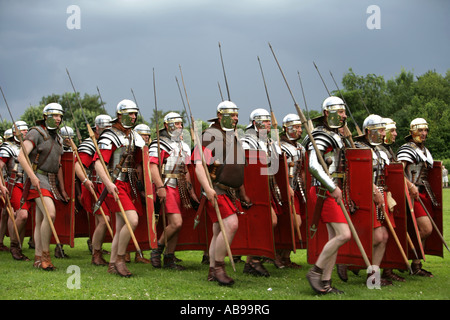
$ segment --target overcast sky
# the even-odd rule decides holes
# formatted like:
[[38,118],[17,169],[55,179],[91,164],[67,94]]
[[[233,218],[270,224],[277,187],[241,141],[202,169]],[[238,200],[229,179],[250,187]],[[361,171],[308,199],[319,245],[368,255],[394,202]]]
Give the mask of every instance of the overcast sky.
[[[240,124],[247,124],[250,112],[256,108],[269,108],[257,58],[261,60],[272,106],[279,124],[286,114],[295,112],[292,100],[267,43],[272,45],[298,103],[305,109],[297,72],[301,74],[308,108],[318,110],[326,96],[326,91],[314,67],[315,61],[330,89],[336,89],[328,72],[332,72],[339,85],[343,75],[350,67],[358,75],[374,74],[384,76],[385,80],[393,78],[404,68],[418,76],[431,69],[443,74],[450,68],[449,24],[450,0],[415,1],[355,0],[129,0],[50,0],[34,1],[0,0],[0,83],[17,120],[30,105],[37,105],[43,96],[73,91],[66,73],[68,68],[77,90],[83,93],[96,94],[98,85],[109,114],[114,116],[116,104],[125,97],[131,99],[133,90],[144,117],[147,121],[154,106],[152,71],[155,70],[158,108],[165,111],[183,109],[175,77],[181,82],[179,65],[181,65],[191,107],[195,118],[205,120],[214,116],[217,105],[221,99],[218,87],[219,82],[224,96],[227,97],[218,44],[220,41],[231,98],[240,108]],[[3,118],[10,120],[4,101],[0,99],[0,113]],[[367,12],[370,5],[376,5],[380,10]],[[76,5],[80,12],[68,10],[72,5]]]

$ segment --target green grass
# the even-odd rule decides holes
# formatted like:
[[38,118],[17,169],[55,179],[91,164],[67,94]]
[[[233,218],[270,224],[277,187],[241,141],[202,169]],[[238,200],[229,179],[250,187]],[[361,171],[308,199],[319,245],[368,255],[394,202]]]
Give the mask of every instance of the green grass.
[[[243,264],[236,264],[236,273],[232,270],[231,265],[227,262],[227,271],[236,281],[234,287],[222,287],[215,283],[206,281],[208,266],[201,265],[202,252],[194,251],[177,252],[177,257],[183,260],[181,264],[188,268],[184,271],[176,271],[161,269],[155,269],[149,265],[130,263],[129,268],[133,273],[133,277],[127,279],[108,274],[105,267],[98,267],[90,265],[90,256],[86,243],[86,238],[76,239],[75,248],[65,247],[65,251],[70,257],[66,259],[52,259],[57,268],[55,272],[46,272],[32,267],[32,262],[14,261],[9,253],[0,251],[0,300],[7,300],[218,300],[429,300],[448,300],[450,296],[450,280],[449,271],[450,263],[448,252],[444,248],[444,258],[427,256],[424,268],[433,272],[435,278],[424,278],[411,276],[405,273],[400,274],[406,278],[405,284],[396,282],[393,286],[370,290],[365,285],[366,274],[363,270],[358,277],[349,272],[349,281],[345,284],[333,273],[333,284],[346,293],[342,295],[334,295],[318,296],[314,294],[305,277],[309,267],[306,261],[306,250],[298,250],[291,260],[304,266],[301,270],[285,269],[276,269],[272,264],[265,264],[272,275],[268,278],[258,278],[242,274]],[[450,243],[448,232],[450,225],[450,189],[444,189],[444,235],[446,242]],[[78,266],[80,270],[80,289],[69,289],[66,282],[74,274],[65,272],[70,265]],[[25,245],[24,254],[33,259],[35,253]],[[9,239],[5,237],[5,244],[9,246]],[[106,244],[105,249],[109,250],[110,245]],[[149,258],[149,252],[145,252],[145,256]]]

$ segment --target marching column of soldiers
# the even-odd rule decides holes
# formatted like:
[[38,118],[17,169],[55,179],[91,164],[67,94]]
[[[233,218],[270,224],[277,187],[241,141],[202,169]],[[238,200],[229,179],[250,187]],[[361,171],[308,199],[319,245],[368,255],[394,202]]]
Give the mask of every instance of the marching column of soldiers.
[[[9,250],[2,243],[7,232],[10,238],[10,252],[14,260],[30,261],[21,251],[27,231],[35,251],[33,267],[49,271],[57,269],[51,260],[50,245],[56,243],[60,258],[66,256],[62,249],[63,244],[73,245],[74,232],[69,232],[69,240],[58,236],[80,223],[87,226],[93,265],[107,267],[107,272],[124,277],[133,276],[127,265],[130,252],[136,251],[136,262],[147,263],[156,268],[185,269],[175,255],[177,250],[203,250],[209,264],[206,280],[229,286],[235,282],[226,272],[225,260],[228,255],[231,263],[238,262],[241,256],[247,256],[243,272],[250,275],[271,276],[262,263],[272,263],[278,268],[302,268],[289,258],[296,249],[306,249],[310,269],[306,275],[313,292],[323,294],[344,292],[332,286],[331,279],[335,265],[340,279],[348,281],[347,270],[355,272],[368,268],[367,283],[375,283],[377,270],[384,268],[378,282],[382,286],[392,285],[392,281],[406,281],[393,270],[408,270],[416,276],[433,277],[432,273],[421,266],[425,254],[442,255],[442,240],[435,235],[442,233],[442,199],[440,162],[435,161],[426,146],[428,122],[420,117],[410,122],[410,134],[396,155],[391,148],[397,137],[395,120],[371,114],[364,121],[361,135],[354,138],[348,134],[346,108],[343,99],[331,95],[323,102],[322,114],[314,120],[315,126],[301,143],[304,122],[298,114],[285,114],[281,134],[273,133],[273,115],[261,107],[252,111],[244,134],[239,136],[237,128],[239,109],[232,101],[222,101],[217,107],[215,116],[198,141],[192,129],[190,138],[180,114],[170,111],[164,118],[164,127],[158,131],[156,139],[151,140],[149,126],[136,123],[139,109],[135,102],[125,99],[118,103],[114,119],[105,113],[95,117],[95,133],[77,146],[73,143],[74,130],[63,123],[64,111],[59,103],[50,103],[43,108],[43,118],[30,127],[23,121],[17,121],[12,128],[5,131],[0,150],[2,209],[0,232],[1,250]],[[111,242],[110,259],[106,261],[102,244]],[[142,249],[150,251],[149,259],[143,258]],[[363,250],[372,264],[365,263]]]

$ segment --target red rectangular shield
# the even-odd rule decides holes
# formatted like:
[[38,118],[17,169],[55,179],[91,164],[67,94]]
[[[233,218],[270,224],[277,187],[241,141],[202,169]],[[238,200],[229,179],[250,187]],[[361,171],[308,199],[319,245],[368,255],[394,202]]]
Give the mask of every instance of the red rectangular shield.
[[[55,200],[56,217],[55,219],[54,226],[60,242],[60,244],[70,245],[70,247],[74,247],[75,223],[75,185],[74,152],[64,152],[61,158],[61,162],[64,181],[64,187],[66,192],[70,198],[69,202],[66,204],[58,200]],[[52,234],[51,243],[53,244],[57,244]]]
[[[407,226],[406,203],[405,189],[404,168],[402,163],[392,163],[385,168],[386,186],[385,191],[390,192],[396,203],[393,214],[395,222],[395,226],[394,230],[405,253],[406,253],[408,248],[407,239]],[[380,266],[382,268],[392,268],[405,269],[405,263],[400,250],[392,234],[389,231],[389,239],[387,243],[384,257]]]
[[280,191],[282,205],[280,209],[283,213],[277,215],[277,225],[274,230],[275,245],[276,249],[288,249],[295,252],[297,246],[296,241],[299,236],[295,237],[294,222],[294,204],[289,192],[289,175],[286,155],[283,153],[279,158],[279,163],[278,170],[274,177],[277,185]]
[[[157,241],[156,222],[154,216],[154,208],[153,189],[150,170],[150,163],[149,159],[148,146],[144,146],[142,149],[142,177],[144,184],[145,196],[144,200],[139,199],[135,201],[143,201],[143,206],[144,211],[143,214],[139,215],[139,221],[134,233],[135,236],[141,250],[142,251],[157,248]],[[128,251],[136,251],[136,247],[131,239],[128,247]]]
[[[371,261],[372,255],[373,231],[373,221],[372,178],[372,150],[368,149],[346,149],[347,170],[346,177],[348,185],[347,190],[342,190],[343,194],[349,192],[350,199],[355,203],[357,210],[350,217],[352,221],[369,261]],[[357,266],[366,267],[366,264],[353,237],[349,242],[340,247],[336,263]],[[317,231],[313,239],[308,238],[308,263],[314,264],[322,250],[328,239],[328,233],[325,224],[320,221],[318,225]],[[308,197],[307,223],[309,232],[312,220],[312,214],[314,210],[315,203]],[[311,176],[308,172],[307,177],[307,186],[311,185]]]
[[[438,161],[434,161],[433,168],[429,171],[428,176],[428,180],[430,184],[431,188],[435,195],[439,206],[433,206],[432,212],[429,212],[433,220],[441,234],[443,235],[443,222],[442,181],[442,162]],[[425,254],[443,257],[443,244],[442,240],[437,232],[434,229],[430,236],[426,239],[424,247]]]
[[[194,228],[195,220],[197,216],[197,212],[193,209],[186,209],[183,213],[183,224],[178,236],[178,240],[176,248],[176,251],[189,250],[193,250],[208,251],[208,233],[212,235],[211,224],[209,224],[209,228],[208,230],[206,207],[205,205],[199,214],[199,222],[195,229]],[[192,164],[188,165],[188,169],[192,185],[194,189],[198,199],[201,199],[201,187],[199,182],[195,173],[195,165]]]
[[238,215],[239,223],[238,229],[231,245],[231,250],[234,255],[247,255],[262,256],[273,259],[275,258],[274,238],[272,225],[270,196],[269,177],[266,173],[268,165],[265,151],[247,150],[245,152],[247,164],[244,175],[244,186],[247,194],[254,205],[248,210],[244,209],[245,214]]

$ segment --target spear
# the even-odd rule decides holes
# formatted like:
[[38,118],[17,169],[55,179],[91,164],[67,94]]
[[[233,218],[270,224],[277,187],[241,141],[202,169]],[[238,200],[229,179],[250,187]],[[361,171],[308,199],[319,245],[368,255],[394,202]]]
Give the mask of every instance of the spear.
[[221,61],[224,77],[227,91],[228,99],[228,101],[231,101],[229,89],[226,75],[225,70],[222,54],[221,45],[219,41],[219,49]]
[[[71,79],[70,74],[66,67],[66,71],[77,99],[77,101],[84,117],[89,134],[89,135],[94,143],[99,159],[104,170],[106,174],[111,181],[111,177],[99,148],[96,140],[95,135],[87,119],[80,101],[78,98],[77,92]],[[127,216],[120,200],[117,196],[115,198],[125,223],[130,234],[137,251],[141,258],[143,258],[142,252],[134,234]]]
[[[44,198],[40,186],[36,186],[36,187],[46,215],[48,221],[53,235],[57,244],[56,245],[57,249],[59,250],[62,257],[66,256],[65,255],[63,250],[58,236],[49,212],[47,207],[44,201]],[[1,92],[9,113],[13,122],[15,130],[21,146],[21,150],[26,161],[28,165],[32,168],[32,167],[27,151],[24,147],[23,140],[20,132],[15,122],[10,109],[3,91],[1,87],[0,88]]]
[[[316,144],[312,133],[307,125],[307,121],[302,111],[298,105],[294,97],[280,65],[271,45],[269,44],[270,48],[284,80],[292,98],[296,109],[301,121],[305,128],[316,153],[319,161],[327,175],[330,175],[326,164],[321,153]],[[367,267],[371,266],[366,253],[363,247],[355,228],[343,203],[340,199],[338,203],[340,205],[341,209],[344,214],[354,239],[360,251],[364,261]]]
[[[185,93],[187,104],[189,108],[189,113],[191,118],[191,122],[194,126],[194,151],[196,145],[201,155],[202,165],[204,169],[210,187],[213,188],[213,186],[209,171],[207,167],[201,143],[200,144],[200,139],[198,136],[198,132],[195,127],[195,123],[187,94],[186,87],[184,83],[183,74],[180,65],[180,72],[183,85]],[[219,224],[222,234],[226,247],[228,255],[234,271],[236,272],[234,261],[225,228],[221,215],[217,200],[215,197],[213,205],[215,209]],[[228,84],[227,89],[228,91]]]
[[[157,141],[158,163],[159,173],[162,178],[162,164],[161,153],[160,143],[159,122],[159,118],[157,106],[156,86],[155,81],[155,71],[153,67],[153,87],[154,91],[155,111],[156,129]],[[161,207],[163,220],[163,226],[165,230],[166,224],[166,220],[165,201],[165,197],[164,199],[161,203]],[[165,247],[167,247],[167,236],[165,231],[164,234]]]
[[[204,209],[204,206],[206,201],[206,197],[202,195],[199,206],[197,210],[196,216],[194,219],[194,224],[193,229],[197,229],[196,228],[200,222],[200,216]],[[181,90],[177,77],[175,77],[180,95],[184,109],[187,115],[188,115],[188,113]],[[190,128],[191,136],[192,139],[194,139],[194,129],[193,125],[189,116],[187,116]],[[219,88],[220,90],[220,86],[219,84]]]
[[302,92],[303,100],[304,100],[305,106],[307,113],[308,117],[308,121],[309,129],[312,131],[314,128],[312,121],[310,118],[310,115],[308,109],[303,87],[301,78],[300,73],[301,72],[297,71],[300,84]]
[[363,135],[363,134],[359,126],[355,120],[348,105],[345,100],[341,91],[336,81],[335,80],[333,75],[331,71],[330,70],[330,74],[336,87],[340,94],[343,100],[356,127],[357,132],[359,136]]
[[435,222],[424,204],[421,198],[419,196],[418,200],[422,207],[426,213],[438,235],[441,240],[448,251],[450,252],[450,250],[447,244],[444,239],[442,234],[439,230]]
[[[344,132],[350,143],[353,149],[355,146],[352,137],[352,135],[348,128],[347,124],[345,124],[344,127]],[[326,85],[318,68],[314,61],[313,63],[319,75],[326,90],[329,96],[331,96],[331,94]],[[354,121],[356,125],[356,123],[353,118],[353,122]],[[348,105],[347,108],[348,110]]]
[[280,141],[278,131],[278,124],[272,108],[272,107],[268,91],[264,75],[261,62],[259,56],[257,57],[261,73],[264,85],[267,98],[270,110],[272,122],[275,132],[275,138],[277,142],[277,143],[280,147]]

